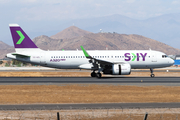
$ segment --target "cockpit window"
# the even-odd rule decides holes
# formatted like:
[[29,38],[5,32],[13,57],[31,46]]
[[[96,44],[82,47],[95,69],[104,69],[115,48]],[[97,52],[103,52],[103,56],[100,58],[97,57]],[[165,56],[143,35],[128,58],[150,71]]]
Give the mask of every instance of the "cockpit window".
[[165,55],[162,55],[162,58],[167,58],[169,56]]

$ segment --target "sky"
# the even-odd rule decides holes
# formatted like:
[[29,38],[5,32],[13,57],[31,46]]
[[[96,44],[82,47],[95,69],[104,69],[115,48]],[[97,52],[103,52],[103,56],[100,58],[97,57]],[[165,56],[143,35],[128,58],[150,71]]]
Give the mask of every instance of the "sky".
[[79,19],[97,17],[107,16],[109,15],[118,14],[126,16],[134,19],[143,20],[154,17],[166,14],[173,13],[179,13],[180,9],[180,0],[110,0],[56,0],[0,0],[0,41],[2,41],[6,43],[11,44],[11,39],[8,24],[10,23],[14,23],[23,24],[28,31],[32,31],[33,30],[32,26],[33,25],[28,23],[36,23],[41,22],[45,24],[51,23],[55,21],[62,21],[75,19]]

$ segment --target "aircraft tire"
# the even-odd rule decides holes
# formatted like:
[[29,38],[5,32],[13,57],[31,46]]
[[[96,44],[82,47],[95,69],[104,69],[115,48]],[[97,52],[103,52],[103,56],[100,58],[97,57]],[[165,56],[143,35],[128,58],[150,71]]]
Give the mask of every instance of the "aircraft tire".
[[101,78],[102,77],[101,73],[97,73],[96,76],[97,78]]
[[96,73],[94,72],[92,72],[91,75],[91,77],[96,77]]
[[153,74],[150,75],[152,78],[156,76]]

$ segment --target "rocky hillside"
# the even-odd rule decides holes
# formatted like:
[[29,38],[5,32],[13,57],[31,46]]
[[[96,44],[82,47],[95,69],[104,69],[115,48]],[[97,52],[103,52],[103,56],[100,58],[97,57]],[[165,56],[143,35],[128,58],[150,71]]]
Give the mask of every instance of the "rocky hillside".
[[87,31],[86,31],[79,28],[75,26],[71,26],[62,31],[50,37],[50,38],[55,39],[61,39],[72,38],[86,35],[92,33]]
[[[65,38],[63,39],[54,39],[51,37],[45,36],[41,36],[37,37],[33,40],[37,46],[45,50],[59,50],[63,49],[68,50],[73,50],[80,49],[81,44],[85,49],[90,50],[104,50],[107,48],[106,47],[110,50],[147,50],[149,49],[161,51],[169,55],[172,54],[180,54],[180,50],[172,47],[165,44],[149,38],[143,37],[145,36],[131,34],[131,35],[122,34],[114,33],[90,33],[88,34],[87,34],[75,37],[72,35],[66,34],[68,35],[67,37],[63,36]],[[74,33],[72,28],[68,30],[72,32],[70,33]],[[64,31],[63,31],[59,33],[64,33]],[[69,36],[73,36],[74,37],[69,37]]]
[[14,52],[15,51],[14,47],[10,46],[7,44],[1,41],[0,42],[0,59],[3,59],[6,55],[7,53]]

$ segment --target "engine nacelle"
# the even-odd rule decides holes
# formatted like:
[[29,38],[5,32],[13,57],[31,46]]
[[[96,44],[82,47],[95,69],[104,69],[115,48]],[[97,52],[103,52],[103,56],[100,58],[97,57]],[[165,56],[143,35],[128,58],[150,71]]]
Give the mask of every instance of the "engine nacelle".
[[131,65],[129,64],[113,64],[112,67],[112,75],[129,75],[131,72]]
[[112,66],[108,65],[109,66],[105,66],[105,69],[103,71],[104,74],[119,75],[129,75],[131,72],[131,65],[129,64],[113,64]]

